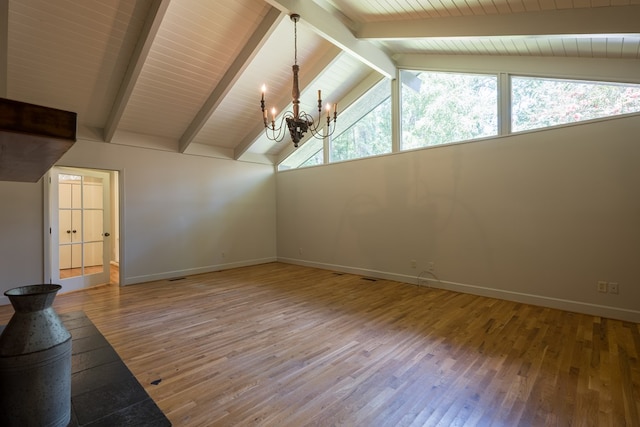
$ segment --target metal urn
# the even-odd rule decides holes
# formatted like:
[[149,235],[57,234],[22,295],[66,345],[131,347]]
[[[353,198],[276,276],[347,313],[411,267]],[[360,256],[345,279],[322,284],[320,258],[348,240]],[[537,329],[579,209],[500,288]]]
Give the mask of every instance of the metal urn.
[[4,293],[9,299],[15,312],[0,336],[0,419],[3,426],[68,426],[71,416],[71,335],[53,309],[52,304],[57,292],[61,289],[61,285],[43,284],[13,288]]

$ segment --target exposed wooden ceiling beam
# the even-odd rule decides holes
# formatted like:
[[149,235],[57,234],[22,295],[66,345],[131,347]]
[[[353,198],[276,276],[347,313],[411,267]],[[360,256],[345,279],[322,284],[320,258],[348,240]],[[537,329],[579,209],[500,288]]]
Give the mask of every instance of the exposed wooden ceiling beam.
[[302,20],[312,28],[319,35],[388,78],[395,78],[396,72],[396,66],[392,59],[382,50],[367,41],[357,39],[345,25],[324,9],[312,1],[308,0],[301,1],[297,0],[264,0],[269,4],[288,14],[295,13],[299,14]]
[[212,92],[202,107],[184,133],[180,139],[179,144],[179,152],[184,153],[187,148],[228,93],[243,72],[275,29],[284,16],[277,8],[271,8],[236,58]]
[[132,56],[108,118],[105,125],[104,132],[104,141],[111,142],[124,112],[152,45],[170,2],[170,0],[154,0],[151,6]]
[[363,23],[356,35],[361,40],[373,39],[384,40],[415,38],[479,37],[514,36],[616,34],[640,34],[640,5],[571,9],[496,15],[447,17],[443,18]]

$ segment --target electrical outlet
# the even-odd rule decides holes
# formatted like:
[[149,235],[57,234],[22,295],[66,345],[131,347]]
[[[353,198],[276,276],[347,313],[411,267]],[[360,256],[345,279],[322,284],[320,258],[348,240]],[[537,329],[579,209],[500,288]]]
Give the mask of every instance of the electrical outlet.
[[607,293],[608,289],[608,283],[605,281],[598,281],[597,284],[597,288],[598,292],[605,293]]
[[609,293],[614,294],[619,294],[619,287],[618,283],[614,282],[609,282],[608,285]]
[[410,261],[411,267],[412,268],[416,268],[417,265],[416,260],[412,260]]
[[428,265],[427,269],[429,272],[433,272],[435,268],[435,266],[434,262],[429,262]]
[[300,246],[299,250],[299,254],[302,255],[303,254],[303,250]]

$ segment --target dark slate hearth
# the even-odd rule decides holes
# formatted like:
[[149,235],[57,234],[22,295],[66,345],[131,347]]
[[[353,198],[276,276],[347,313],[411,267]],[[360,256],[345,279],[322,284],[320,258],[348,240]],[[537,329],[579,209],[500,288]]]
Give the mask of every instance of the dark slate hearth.
[[76,312],[59,315],[63,322],[72,335],[72,373],[71,386],[72,418],[69,427],[126,426],[151,426],[156,427],[171,426],[170,422],[153,401],[123,362],[113,348],[83,312]]

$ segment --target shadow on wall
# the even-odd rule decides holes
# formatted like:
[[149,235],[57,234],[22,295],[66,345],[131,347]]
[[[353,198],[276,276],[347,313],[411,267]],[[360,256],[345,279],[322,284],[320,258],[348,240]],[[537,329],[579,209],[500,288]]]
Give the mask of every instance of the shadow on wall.
[[[345,202],[335,236],[336,245],[332,262],[346,264],[382,271],[404,271],[417,274],[430,262],[439,263],[449,257],[458,258],[463,251],[466,257],[473,257],[482,268],[493,267],[492,253],[482,222],[471,204],[459,197],[460,187],[464,185],[463,172],[463,152],[455,147],[443,147],[433,157],[432,161],[426,162],[424,156],[402,155],[385,159],[385,174],[377,174],[373,171],[367,171],[356,184],[355,195]],[[409,270],[411,258],[418,261],[417,270]],[[357,254],[358,259],[351,259]]]

